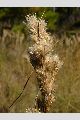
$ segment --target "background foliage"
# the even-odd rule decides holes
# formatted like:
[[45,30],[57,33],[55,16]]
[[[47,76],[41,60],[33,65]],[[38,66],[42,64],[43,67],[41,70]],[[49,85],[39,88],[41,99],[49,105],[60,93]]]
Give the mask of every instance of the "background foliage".
[[[20,23],[21,25],[24,19],[25,21],[25,17],[27,14],[31,14],[36,13],[38,17],[41,17],[44,11],[45,14],[43,16],[48,23],[48,30],[53,32],[57,30],[58,31],[60,32],[61,30],[68,29],[68,30],[71,29],[75,28],[80,26],[80,8],[76,7],[78,8],[56,8],[38,7],[34,8],[36,7],[27,8],[29,7],[25,8],[21,8],[17,7],[18,8],[0,8],[0,21],[2,22],[6,22],[11,25],[13,25],[10,27],[12,27],[16,24],[20,25]],[[21,27],[20,29],[22,29]]]

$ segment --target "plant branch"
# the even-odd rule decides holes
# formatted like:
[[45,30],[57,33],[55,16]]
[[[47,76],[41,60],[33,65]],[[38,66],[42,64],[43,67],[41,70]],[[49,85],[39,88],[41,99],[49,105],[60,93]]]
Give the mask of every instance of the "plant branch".
[[23,93],[25,89],[30,78],[33,72],[33,70],[31,73],[24,86],[21,93],[19,95],[12,103],[9,107],[9,110],[11,108],[20,97]]

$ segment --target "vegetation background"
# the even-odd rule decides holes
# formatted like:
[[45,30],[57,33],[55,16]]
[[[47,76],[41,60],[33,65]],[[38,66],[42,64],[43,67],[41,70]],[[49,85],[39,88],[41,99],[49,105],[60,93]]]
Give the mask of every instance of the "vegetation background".
[[56,99],[54,103],[52,104],[50,113],[51,112],[80,112],[80,89],[79,91],[80,85],[80,8],[61,8],[35,7],[27,8],[29,7],[23,8],[8,8],[4,7],[6,8],[0,8],[0,112],[25,112],[27,107],[32,107],[34,104],[36,95],[38,91],[37,83],[35,75],[35,71],[34,73],[30,79],[26,88],[23,94],[15,104],[9,109],[9,107],[12,103],[15,98],[19,95],[22,90],[27,78],[28,78],[32,69],[32,67],[30,63],[23,57],[26,53],[28,46],[31,45],[31,41],[28,39],[27,34],[28,34],[27,29],[23,23],[23,20],[25,23],[25,16],[29,14],[35,14],[36,12],[37,17],[41,17],[43,13],[44,13],[43,17],[47,23],[47,27],[48,27],[47,31],[51,33],[55,38],[55,42],[58,41],[55,47],[55,51],[54,52],[58,53],[61,59],[63,59],[64,63],[63,67],[62,68],[59,72],[56,79],[56,91],[55,95]]

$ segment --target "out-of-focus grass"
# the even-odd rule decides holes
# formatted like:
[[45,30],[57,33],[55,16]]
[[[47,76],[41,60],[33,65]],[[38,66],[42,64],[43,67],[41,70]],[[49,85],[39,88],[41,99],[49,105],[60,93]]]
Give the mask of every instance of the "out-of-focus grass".
[[59,44],[59,46],[57,46],[56,50],[60,56],[61,58],[61,55],[64,61],[63,67],[62,68],[59,72],[56,79],[57,79],[56,82],[57,88],[56,86],[56,91],[55,95],[56,99],[52,106],[52,111],[50,112],[80,112],[80,89],[79,91],[80,85],[80,44],[78,43],[77,42],[75,46],[74,44],[71,46],[65,47]]
[[[32,68],[29,62],[25,59],[23,57],[24,52],[27,48],[29,44],[27,43],[25,39],[22,44],[17,43],[16,45],[16,38],[13,38],[9,39],[7,36],[8,43],[6,40],[3,45],[2,41],[0,44],[0,112],[25,112],[27,107],[32,107],[34,106],[35,98],[38,92],[38,88],[35,75],[35,71],[34,73],[31,77],[25,90],[21,97],[19,99],[11,108],[10,110],[9,107],[16,98],[21,92],[25,83],[31,72]],[[71,46],[67,47],[64,46],[60,40],[59,44],[58,44],[55,49],[56,53],[58,53],[60,57],[64,62],[64,63],[61,69],[58,74],[55,82],[56,84],[55,102],[52,104],[50,113],[51,112],[80,112],[80,90],[79,92],[80,84],[80,44],[78,43]],[[19,35],[18,37],[17,39],[19,39]]]
[[30,107],[34,106],[34,103],[37,92],[35,73],[35,71],[32,75],[28,83],[24,92],[20,98],[16,102],[9,110],[9,107],[12,103],[19,95],[21,93],[24,86],[32,70],[32,68],[28,61],[25,59],[23,57],[24,52],[27,46],[25,44],[27,43],[22,43],[22,45],[17,45],[15,44],[13,49],[11,46],[11,45],[7,47],[6,46],[4,42],[4,47],[2,46],[2,42],[0,45],[1,50],[0,48],[0,112],[25,112],[27,107],[29,107],[30,105]]

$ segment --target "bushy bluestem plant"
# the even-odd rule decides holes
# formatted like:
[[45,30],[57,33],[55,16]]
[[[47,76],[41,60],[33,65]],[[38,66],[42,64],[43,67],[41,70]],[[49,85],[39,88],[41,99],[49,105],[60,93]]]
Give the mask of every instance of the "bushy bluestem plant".
[[53,43],[54,39],[53,38],[50,34],[51,33],[46,32],[47,28],[47,23],[41,18],[37,18],[36,15],[29,15],[26,17],[27,23],[28,24],[26,24],[28,28],[29,32],[29,36],[32,41],[33,41],[33,45],[31,47],[30,46],[28,51],[29,55],[30,61],[36,72],[36,75],[40,91],[38,95],[36,97],[35,106],[34,108],[30,108],[26,109],[26,112],[49,112],[50,108],[50,107],[52,103],[55,99],[55,95],[53,94],[55,90],[55,83],[54,83],[56,75],[61,67],[63,63],[64,62],[60,61],[59,56],[56,54],[53,55],[53,48],[54,44]]

